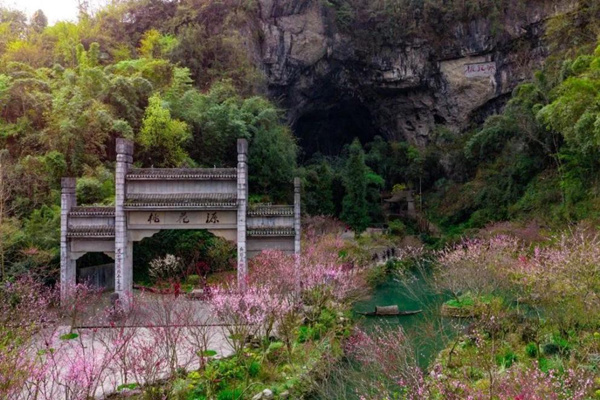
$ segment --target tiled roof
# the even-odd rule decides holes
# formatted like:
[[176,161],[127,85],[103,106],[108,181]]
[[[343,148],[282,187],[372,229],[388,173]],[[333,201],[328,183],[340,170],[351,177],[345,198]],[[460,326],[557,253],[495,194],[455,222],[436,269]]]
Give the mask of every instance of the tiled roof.
[[115,207],[72,207],[69,213],[69,216],[74,217],[114,217],[115,213]]
[[295,236],[295,232],[293,228],[289,227],[247,227],[247,235],[250,236]]
[[390,198],[386,199],[384,199],[384,201],[390,203],[394,203],[398,202],[405,201],[410,198],[414,191],[412,190],[402,190],[404,191],[399,191],[393,194]]
[[115,233],[115,229],[114,225],[87,225],[85,226],[75,226],[69,227],[67,234],[68,237],[91,238],[110,238],[114,237]]
[[255,206],[250,206],[247,215],[251,217],[262,216],[294,216],[294,207],[285,205],[281,206],[273,205],[259,205]]
[[148,168],[133,168],[128,171],[127,178],[129,180],[162,180],[166,179],[187,180],[233,180],[237,179],[237,169],[233,168]]
[[128,194],[125,206],[129,208],[173,207],[235,207],[237,204],[237,196],[235,193],[229,194],[216,193],[214,194]]

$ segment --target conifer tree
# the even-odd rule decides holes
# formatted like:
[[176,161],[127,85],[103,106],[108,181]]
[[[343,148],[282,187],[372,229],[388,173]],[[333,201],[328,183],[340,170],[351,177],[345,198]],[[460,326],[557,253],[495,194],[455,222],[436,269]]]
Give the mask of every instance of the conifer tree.
[[331,167],[324,159],[318,163],[310,166],[306,168],[303,185],[304,189],[303,205],[310,214],[315,215],[335,215],[335,206],[333,200],[333,172]]
[[357,236],[364,232],[368,226],[369,222],[367,203],[367,174],[368,170],[366,165],[364,151],[359,141],[356,137],[349,148],[349,154],[344,171],[344,185],[346,193],[343,200],[343,205],[341,217],[354,231]]

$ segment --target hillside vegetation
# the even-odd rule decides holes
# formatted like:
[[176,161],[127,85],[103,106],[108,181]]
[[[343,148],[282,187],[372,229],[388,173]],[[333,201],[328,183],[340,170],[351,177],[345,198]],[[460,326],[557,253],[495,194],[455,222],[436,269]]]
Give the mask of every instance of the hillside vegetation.
[[577,12],[548,22],[548,42],[553,53],[543,70],[536,72],[533,80],[516,88],[511,98],[501,114],[489,117],[481,128],[469,132],[460,139],[453,138],[435,147],[451,153],[454,159],[450,168],[455,171],[453,178],[436,181],[436,188],[428,199],[431,212],[448,228],[478,228],[490,221],[513,219],[525,220],[535,218],[558,226],[565,222],[598,217],[598,137],[600,122],[598,111],[600,49],[597,45],[598,27],[591,22],[600,18],[600,6],[594,3],[583,4]]
[[[483,126],[458,136],[439,125],[428,147],[422,148],[377,138],[370,143],[348,145],[339,156],[324,157],[316,153],[296,171],[298,146],[284,119],[284,111],[262,95],[264,80],[252,60],[248,35],[257,35],[258,4],[253,1],[181,1],[135,0],[114,2],[92,15],[82,6],[78,23],[61,22],[49,27],[41,11],[28,18],[22,12],[6,8],[0,9],[0,144],[0,252],[3,272],[13,274],[43,265],[57,269],[60,177],[69,175],[79,177],[78,196],[80,204],[111,204],[113,195],[114,141],[119,136],[135,140],[137,164],[148,167],[195,166],[228,166],[235,162],[235,137],[250,138],[250,172],[253,201],[289,201],[289,183],[296,172],[304,178],[305,213],[341,217],[359,232],[369,225],[387,223],[381,207],[381,192],[410,187],[422,194],[423,212],[449,232],[460,232],[498,220],[538,217],[558,223],[595,216],[598,201],[596,176],[600,126],[598,115],[598,53],[595,49],[600,8],[596,1],[580,0],[574,11],[548,21],[546,38],[551,55],[544,70],[538,72],[534,80],[517,88],[502,114],[490,117]],[[387,25],[410,27],[394,40],[421,32],[416,25],[422,19],[428,27],[443,26],[437,22],[467,20],[503,10],[521,10],[522,2],[419,2],[389,1],[371,2],[341,1],[323,4],[336,12],[339,30],[375,24],[370,34],[389,42]],[[343,201],[345,196],[359,193],[360,201]]]
[[[253,93],[257,74],[239,43],[239,34],[226,27],[245,10],[231,4],[180,4],[152,1],[114,3],[90,17],[83,8],[78,23],[62,22],[47,27],[45,17],[39,12],[30,20],[20,11],[1,9],[0,78],[0,252],[2,256],[2,275],[12,275],[34,267],[49,266],[52,271],[57,267],[58,247],[60,177],[79,176],[77,191],[79,204],[111,204],[113,197],[114,142],[117,137],[133,139],[136,146],[135,163],[143,167],[205,166],[235,166],[235,138],[244,137],[250,140],[250,172],[252,192],[274,201],[287,200],[290,184],[296,165],[296,145],[290,131],[282,121],[282,112],[268,100]],[[169,31],[169,24],[179,27]]]

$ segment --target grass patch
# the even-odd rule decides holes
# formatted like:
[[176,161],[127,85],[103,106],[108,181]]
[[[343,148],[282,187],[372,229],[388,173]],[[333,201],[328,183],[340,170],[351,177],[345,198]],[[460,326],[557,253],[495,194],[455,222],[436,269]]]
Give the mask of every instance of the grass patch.
[[484,295],[480,296],[474,296],[470,291],[459,296],[458,299],[454,298],[447,301],[443,303],[449,307],[460,308],[465,308],[472,307],[478,304],[491,304],[492,301],[496,299],[500,299],[499,297],[489,294]]

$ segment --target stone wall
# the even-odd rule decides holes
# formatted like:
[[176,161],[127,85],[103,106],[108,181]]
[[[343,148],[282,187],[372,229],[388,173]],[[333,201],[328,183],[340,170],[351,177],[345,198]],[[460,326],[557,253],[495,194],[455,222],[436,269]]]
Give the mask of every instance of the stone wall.
[[86,283],[96,288],[103,288],[109,290],[113,290],[115,287],[115,274],[114,263],[100,265],[82,268],[77,268],[77,283]]

